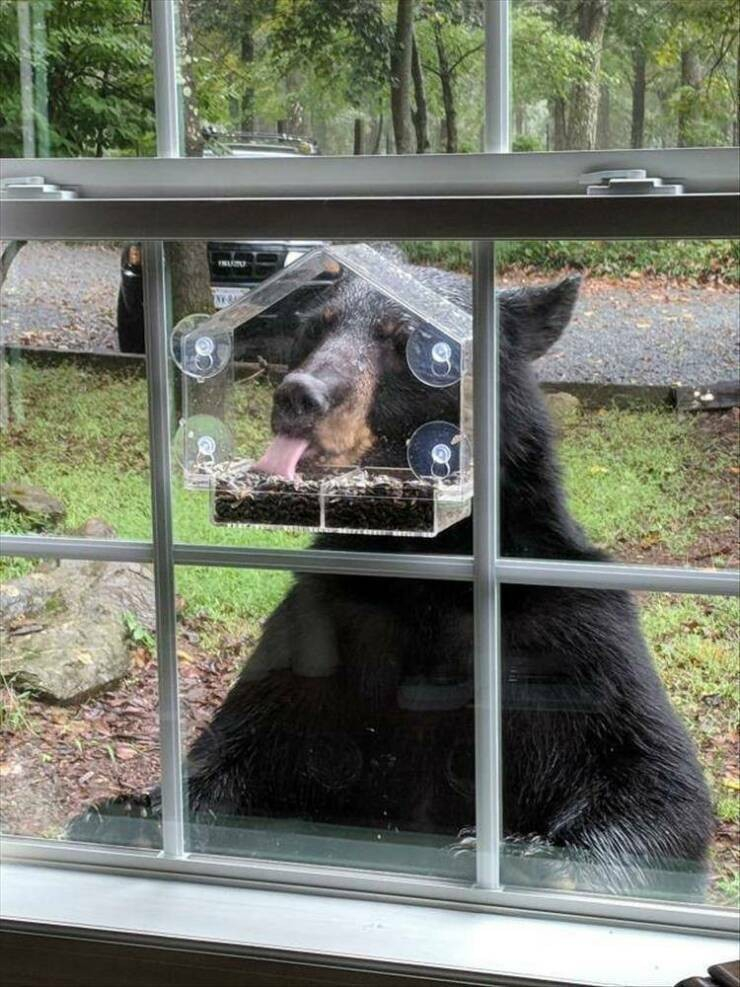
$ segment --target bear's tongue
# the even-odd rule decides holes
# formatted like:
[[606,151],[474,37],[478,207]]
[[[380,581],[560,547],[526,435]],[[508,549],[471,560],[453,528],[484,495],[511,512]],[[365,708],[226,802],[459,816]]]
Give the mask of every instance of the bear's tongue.
[[296,466],[309,445],[309,440],[279,434],[273,440],[260,459],[252,468],[257,471],[272,475],[282,476],[290,480],[294,479]]

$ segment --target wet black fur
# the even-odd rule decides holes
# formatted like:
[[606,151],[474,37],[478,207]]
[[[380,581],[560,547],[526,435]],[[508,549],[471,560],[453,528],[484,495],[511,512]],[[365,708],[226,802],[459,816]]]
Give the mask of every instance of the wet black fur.
[[[454,834],[474,820],[472,699],[446,711],[399,709],[399,692],[406,683],[466,684],[473,676],[473,590],[469,583],[302,575],[268,621],[252,659],[188,757],[190,806],[207,846],[209,825],[232,816],[279,816],[370,827]],[[671,708],[642,636],[633,602],[623,592],[510,585],[502,588],[504,827],[508,839],[569,852],[595,866],[586,875],[565,877],[570,884],[625,890],[649,887],[654,869],[702,870],[713,827],[709,797],[691,742]],[[502,544],[504,555],[546,559],[604,560],[566,510],[548,416],[529,364],[557,339],[569,320],[578,293],[578,278],[557,285],[501,293]],[[335,289],[336,320],[327,328],[316,312],[306,319],[293,363],[333,378],[339,395],[361,360],[378,381],[371,414],[374,431],[388,441],[367,458],[388,465],[390,457],[403,464],[404,439],[420,423],[457,416],[454,394],[419,385],[403,362],[404,333],[380,337],[375,330],[383,313],[402,323],[404,315],[359,282],[349,282]],[[322,536],[316,542],[322,548],[463,554],[472,552],[472,522],[467,519],[431,540]],[[470,282],[464,277],[419,267],[415,275],[469,310]],[[92,826],[79,819],[71,829],[76,838],[107,839],[98,816]],[[262,661],[273,670],[259,679],[253,671]]]

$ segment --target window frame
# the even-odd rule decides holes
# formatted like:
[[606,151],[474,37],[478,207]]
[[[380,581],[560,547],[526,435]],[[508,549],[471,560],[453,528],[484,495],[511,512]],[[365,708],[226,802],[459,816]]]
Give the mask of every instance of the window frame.
[[[495,239],[737,236],[737,149],[508,154],[509,59],[509,0],[486,4],[486,151],[483,155],[287,160],[277,162],[179,159],[175,0],[154,4],[153,35],[159,159],[113,161],[3,160],[3,176],[40,173],[48,180],[80,187],[82,198],[62,202],[10,201],[3,204],[6,239],[142,239],[143,252],[153,532],[151,541],[134,542],[27,536],[2,536],[2,555],[153,562],[155,570],[164,846],[161,851],[116,849],[4,836],[1,846],[5,859],[149,873],[180,879],[194,878],[429,903],[732,934],[738,923],[731,911],[707,906],[502,887],[499,878],[500,803],[493,779],[500,779],[499,590],[506,583],[737,595],[738,572],[622,564],[523,560],[499,555],[498,476],[498,331],[495,298]],[[253,549],[174,544],[170,496],[170,387],[167,339],[169,297],[163,240],[231,236],[248,221],[251,235],[316,235],[331,239],[465,238],[474,241],[475,459],[475,541],[473,557],[330,551]],[[390,873],[192,854],[185,851],[175,621],[174,566],[199,565],[473,581],[475,604],[477,879],[475,886]],[[645,167],[664,178],[681,177],[689,192],[680,198],[642,196],[590,198],[576,191],[580,174],[609,167]]]

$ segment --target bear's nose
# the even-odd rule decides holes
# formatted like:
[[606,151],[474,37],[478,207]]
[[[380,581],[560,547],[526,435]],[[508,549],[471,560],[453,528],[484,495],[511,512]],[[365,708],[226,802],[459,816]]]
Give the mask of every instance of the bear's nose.
[[294,372],[287,375],[276,390],[274,397],[275,407],[278,412],[284,416],[298,418],[306,416],[313,417],[326,413],[330,406],[329,390],[326,384],[319,378],[307,373],[299,372]]

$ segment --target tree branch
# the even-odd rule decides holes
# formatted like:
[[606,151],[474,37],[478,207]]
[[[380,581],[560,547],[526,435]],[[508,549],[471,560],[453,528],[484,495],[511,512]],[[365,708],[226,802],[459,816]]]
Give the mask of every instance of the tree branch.
[[450,74],[453,74],[454,72],[461,63],[471,55],[484,48],[484,43],[482,43],[462,54],[449,68]]

